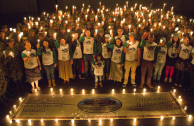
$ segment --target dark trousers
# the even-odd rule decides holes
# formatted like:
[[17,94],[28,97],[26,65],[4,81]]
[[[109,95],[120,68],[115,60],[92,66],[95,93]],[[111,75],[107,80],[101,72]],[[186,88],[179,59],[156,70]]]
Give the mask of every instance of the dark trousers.
[[73,59],[73,74],[76,74],[77,68],[78,65],[78,74],[81,74],[82,72],[82,58],[78,59]]
[[153,72],[153,61],[151,61],[143,60],[141,66],[141,85],[144,85],[145,81],[146,72],[148,71],[147,78],[147,84],[151,84],[151,80]]
[[104,68],[105,74],[109,74],[110,72],[110,67],[111,59],[109,58],[110,59],[105,59],[105,67]]
[[92,65],[93,59],[93,54],[84,54],[84,66],[85,74],[88,75],[88,71],[90,70],[92,76],[93,74],[93,69]]

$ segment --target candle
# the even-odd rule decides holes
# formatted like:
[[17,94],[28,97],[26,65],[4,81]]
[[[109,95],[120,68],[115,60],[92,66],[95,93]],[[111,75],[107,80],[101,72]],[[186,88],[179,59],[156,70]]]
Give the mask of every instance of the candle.
[[73,91],[74,91],[72,87],[70,90],[71,91],[71,95],[73,95]]
[[55,5],[56,9],[57,12],[58,6],[59,5]]
[[97,34],[98,33],[98,29],[95,29],[95,33]]
[[125,94],[125,89],[123,89],[123,94]]
[[40,39],[36,40],[38,41],[38,44],[40,44]]
[[11,31],[14,29],[10,28],[10,32]]
[[54,33],[54,38],[56,38],[57,34],[58,33]]
[[67,29],[68,34],[70,31],[70,29]]
[[68,6],[65,7],[67,11],[68,7]]
[[51,25],[53,22],[52,18],[50,21]]
[[53,92],[53,88],[50,88],[50,92],[52,93]]
[[92,94],[95,94],[95,89],[92,89]]
[[82,95],[85,95],[85,91],[86,90],[82,89]]
[[25,22],[27,19],[25,16],[24,18]]
[[115,94],[115,89],[112,89],[112,94]]
[[14,53],[12,52],[10,52],[9,55],[13,57],[14,57]]

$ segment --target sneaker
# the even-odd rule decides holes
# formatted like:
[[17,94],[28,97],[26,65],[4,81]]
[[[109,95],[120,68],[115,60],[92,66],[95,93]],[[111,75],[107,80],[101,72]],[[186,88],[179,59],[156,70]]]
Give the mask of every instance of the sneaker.
[[138,86],[136,84],[132,84],[133,88],[134,87]]
[[99,83],[100,87],[104,87],[103,86],[102,82]]
[[97,88],[98,87],[98,83],[95,83],[95,88]]
[[169,83],[172,83],[172,78],[169,78]]
[[134,85],[136,84],[135,81],[131,81],[131,84]]
[[178,84],[177,83],[174,84],[177,88]]
[[86,79],[82,77],[81,74],[78,75],[79,79],[83,80],[81,79]]
[[38,90],[40,90],[40,87],[37,87]]
[[126,84],[122,84],[122,87],[126,87],[128,85]]
[[168,78],[166,77],[165,76],[164,82],[167,82]]

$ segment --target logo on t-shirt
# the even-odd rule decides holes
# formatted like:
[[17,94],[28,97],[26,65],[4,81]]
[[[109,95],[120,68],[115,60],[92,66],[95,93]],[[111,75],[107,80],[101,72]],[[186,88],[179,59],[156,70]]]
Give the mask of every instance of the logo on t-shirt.
[[86,41],[86,44],[91,44],[91,41]]
[[116,53],[121,54],[121,50],[120,49],[116,49],[115,51]]
[[63,49],[62,51],[66,53],[67,51],[68,53],[68,49]]

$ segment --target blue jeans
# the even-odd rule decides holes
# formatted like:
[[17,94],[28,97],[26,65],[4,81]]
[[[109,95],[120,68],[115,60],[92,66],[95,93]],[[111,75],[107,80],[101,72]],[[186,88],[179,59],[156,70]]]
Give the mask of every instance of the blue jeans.
[[102,76],[96,76],[95,74],[95,83],[102,82]]
[[164,68],[165,63],[156,63],[154,70],[154,74],[153,79],[155,80],[157,80],[155,79],[160,80],[163,68]]
[[84,54],[84,70],[86,75],[88,75],[88,72],[89,68],[92,76],[93,74],[93,69],[92,65],[93,59],[93,54]]
[[55,80],[54,72],[54,68],[53,64],[49,65],[43,65],[44,68],[46,72],[47,78],[47,80],[52,80],[50,79]]

